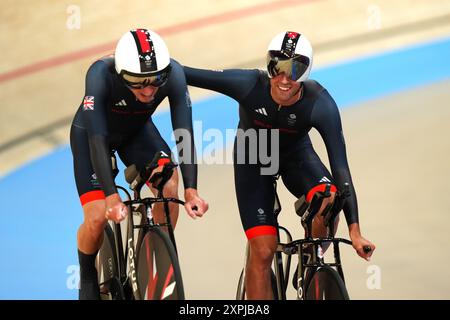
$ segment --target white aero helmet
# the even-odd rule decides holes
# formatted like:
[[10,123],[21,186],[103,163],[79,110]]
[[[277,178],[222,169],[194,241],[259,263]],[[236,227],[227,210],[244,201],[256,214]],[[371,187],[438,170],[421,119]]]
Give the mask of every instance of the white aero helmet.
[[309,77],[313,61],[313,52],[312,47],[308,39],[302,34],[295,32],[288,31],[277,34],[270,42],[267,52],[267,70],[270,78],[274,77],[281,73],[285,73],[290,78],[295,81],[300,82],[307,80]]
[[124,81],[127,86],[138,89],[151,85],[157,87],[164,85],[169,77],[170,71],[170,55],[166,44],[158,34],[148,29],[134,29],[124,34],[119,40],[116,46],[115,53],[115,67],[118,74]]

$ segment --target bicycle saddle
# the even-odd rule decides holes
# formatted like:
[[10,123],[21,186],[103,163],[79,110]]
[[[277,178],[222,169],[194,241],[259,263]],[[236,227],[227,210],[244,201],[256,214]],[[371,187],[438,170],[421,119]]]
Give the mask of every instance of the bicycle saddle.
[[331,196],[330,189],[331,191],[331,185],[327,183],[325,190],[322,192],[316,192],[312,198],[311,202],[307,203],[305,195],[301,196],[295,203],[295,209],[298,216],[302,218],[302,221],[307,219],[311,216],[314,217],[314,216],[320,208],[323,199]]
[[126,181],[130,184],[130,188],[136,191],[140,189],[151,176],[154,170],[160,166],[163,166],[163,170],[153,175],[149,182],[157,189],[162,188],[165,183],[169,180],[173,173],[173,168],[177,166],[177,165],[173,163],[168,155],[162,151],[158,151],[155,155],[152,160],[148,163],[140,170],[137,169],[136,165],[133,164],[125,169],[125,177]]

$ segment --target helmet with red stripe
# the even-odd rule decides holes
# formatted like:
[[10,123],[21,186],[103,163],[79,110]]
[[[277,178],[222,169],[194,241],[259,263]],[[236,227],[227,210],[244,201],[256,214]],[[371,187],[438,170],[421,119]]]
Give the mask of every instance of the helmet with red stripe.
[[117,72],[127,85],[133,88],[141,88],[150,85],[158,87],[165,84],[170,73],[170,56],[168,48],[162,38],[156,33],[148,29],[134,29],[124,34],[120,39],[117,44],[115,52],[115,67]]
[[302,34],[295,32],[290,31],[277,34],[271,41],[268,48],[267,57],[267,70],[270,78],[277,76],[279,74],[284,73],[290,78],[295,81],[300,82],[307,80],[309,77],[313,61],[313,52],[312,47],[308,39]]

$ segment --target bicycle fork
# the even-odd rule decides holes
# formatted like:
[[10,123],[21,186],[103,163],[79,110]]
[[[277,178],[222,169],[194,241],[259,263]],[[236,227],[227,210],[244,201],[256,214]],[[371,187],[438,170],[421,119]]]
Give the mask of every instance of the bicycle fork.
[[130,211],[130,216],[128,222],[128,227],[127,246],[126,246],[128,261],[129,268],[128,279],[130,280],[133,294],[137,300],[141,299],[137,281],[137,272],[136,261],[135,256],[136,250],[134,246],[134,225],[133,216],[134,210],[132,210],[132,206],[130,206],[131,210]]
[[298,255],[297,276],[297,299],[301,300],[304,299],[304,295],[303,284],[304,284],[303,263],[302,258],[303,260],[303,245],[299,244],[297,249],[299,253]]

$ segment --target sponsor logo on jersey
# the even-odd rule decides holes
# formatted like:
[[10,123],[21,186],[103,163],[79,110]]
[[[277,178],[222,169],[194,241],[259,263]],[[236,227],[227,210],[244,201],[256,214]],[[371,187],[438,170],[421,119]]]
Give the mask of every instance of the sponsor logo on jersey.
[[260,207],[257,211],[258,213],[257,217],[258,221],[260,224],[265,223],[266,223],[266,216],[264,210],[261,208]]
[[331,183],[331,182],[327,177],[323,177],[319,182],[327,182]]
[[267,113],[265,108],[264,107],[262,108],[256,109],[255,112],[262,114],[262,115],[267,116]]
[[94,187],[98,187],[100,185],[98,181],[98,179],[96,173],[95,173],[91,175],[91,183]]
[[127,105],[124,99],[123,99],[120,101],[115,103],[115,106],[123,107],[127,106]]
[[290,114],[287,120],[289,126],[294,126],[296,122],[296,114]]

